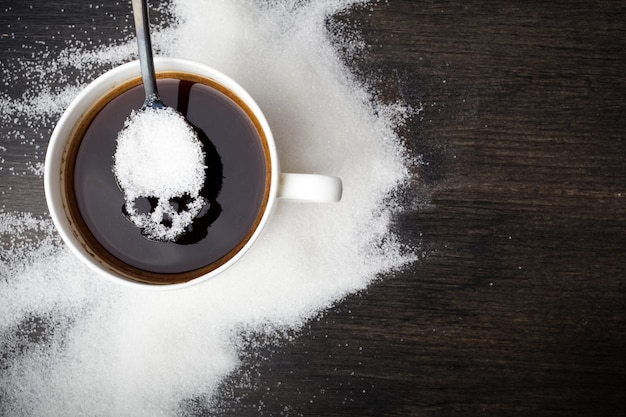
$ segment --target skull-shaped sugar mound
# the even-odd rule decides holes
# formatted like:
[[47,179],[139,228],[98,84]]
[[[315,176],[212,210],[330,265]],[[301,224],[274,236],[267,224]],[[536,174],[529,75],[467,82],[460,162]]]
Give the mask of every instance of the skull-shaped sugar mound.
[[[127,217],[150,239],[160,241],[174,241],[184,233],[204,206],[205,200],[200,194],[206,178],[205,154],[195,132],[180,113],[171,108],[160,109],[147,108],[140,111],[133,112],[118,135],[113,170],[120,188],[124,194]],[[149,203],[147,208],[145,202]]]

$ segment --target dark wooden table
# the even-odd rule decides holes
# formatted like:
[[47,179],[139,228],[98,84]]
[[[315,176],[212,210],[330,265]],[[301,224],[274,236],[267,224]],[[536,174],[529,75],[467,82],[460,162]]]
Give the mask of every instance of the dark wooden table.
[[[223,415],[281,415],[332,416],[626,416],[626,109],[626,3],[622,1],[439,1],[389,0],[337,17],[360,30],[369,50],[351,63],[389,100],[401,99],[423,111],[411,120],[404,133],[409,148],[425,160],[404,197],[408,210],[397,218],[394,227],[405,242],[422,245],[422,258],[405,271],[388,275],[367,290],[349,298],[303,330],[293,342],[262,351],[250,351],[239,374],[226,381],[219,404]],[[41,38],[70,36],[65,28],[74,17],[79,27],[75,36],[91,37],[95,32],[114,32],[112,21],[102,12],[93,23],[86,15],[88,3],[50,1],[50,13],[28,14],[28,5],[1,0],[0,16],[11,17],[16,38],[2,37],[0,60],[32,53],[23,45]],[[9,203],[13,210],[44,212],[42,185],[34,182],[22,200]],[[35,28],[40,32],[26,41],[20,37]],[[238,382],[245,377],[252,388],[242,388]],[[1,173],[4,187],[12,179]],[[51,12],[66,7],[64,14]]]

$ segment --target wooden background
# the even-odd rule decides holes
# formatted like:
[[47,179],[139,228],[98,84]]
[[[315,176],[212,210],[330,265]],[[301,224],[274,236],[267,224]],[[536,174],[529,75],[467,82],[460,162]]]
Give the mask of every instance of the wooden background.
[[[626,3],[622,1],[440,1],[388,0],[340,16],[336,19],[358,28],[370,48],[352,63],[390,101],[400,99],[422,110],[403,131],[409,148],[425,162],[404,195],[407,211],[396,219],[395,227],[404,242],[421,246],[423,258],[405,271],[389,275],[363,293],[351,297],[303,330],[293,342],[261,351],[250,349],[244,368],[225,384],[218,406],[221,415],[400,416],[626,416],[626,256],[626,69]],[[108,15],[101,13],[92,22],[88,1],[36,1],[36,12],[28,11],[28,4],[1,0],[0,15],[16,37],[2,36],[0,60],[31,54],[28,45],[39,37],[53,44],[69,37],[68,22],[78,23],[76,36],[121,35]],[[42,184],[34,183],[11,208],[42,213]],[[1,173],[5,187],[12,179]],[[114,4],[102,6],[113,14]],[[243,378],[249,388],[239,386]]]

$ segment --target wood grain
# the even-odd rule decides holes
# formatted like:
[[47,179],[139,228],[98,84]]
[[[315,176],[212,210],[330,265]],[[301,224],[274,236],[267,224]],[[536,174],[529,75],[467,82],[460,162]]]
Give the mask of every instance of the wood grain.
[[[407,271],[389,276],[363,294],[349,299],[298,339],[293,350],[280,350],[260,365],[259,390],[247,403],[302,403],[296,410],[306,415],[448,416],[457,415],[623,415],[625,379],[624,344],[626,212],[624,193],[626,173],[624,50],[624,6],[618,3],[544,2],[432,2],[393,1],[344,17],[359,27],[371,48],[357,64],[360,72],[391,100],[401,99],[422,110],[405,132],[408,146],[425,160],[406,195],[408,211],[397,218],[396,230],[409,243],[422,245],[424,257]],[[268,386],[275,397],[261,394]]]
[[[403,271],[389,273],[365,292],[350,297],[296,335],[294,341],[260,349],[251,345],[241,372],[225,383],[217,405],[221,415],[388,416],[626,416],[626,308],[626,108],[623,103],[626,92],[626,3],[619,1],[435,1],[391,0],[357,8],[335,19],[358,30],[369,48],[348,64],[389,102],[400,100],[420,110],[402,130],[408,150],[424,159],[402,197],[407,209],[395,219],[395,231],[405,243],[421,248],[421,259]],[[85,20],[86,37],[92,36],[86,10],[75,1],[45,3],[52,9],[67,7],[64,14],[32,17],[34,25],[52,25],[76,17]],[[3,37],[0,59],[28,52]],[[17,210],[38,211],[31,201],[42,201],[40,196],[27,195],[22,202],[13,202]],[[97,30],[115,32],[115,24],[102,17]],[[188,406],[202,410],[203,402],[199,399]]]

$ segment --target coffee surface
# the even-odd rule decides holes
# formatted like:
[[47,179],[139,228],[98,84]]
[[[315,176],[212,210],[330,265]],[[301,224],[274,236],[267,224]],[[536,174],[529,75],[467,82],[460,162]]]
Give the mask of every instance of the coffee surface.
[[[88,126],[76,154],[74,169],[73,189],[78,210],[87,230],[80,231],[92,236],[108,254],[128,265],[143,271],[162,274],[179,274],[223,263],[232,257],[247,240],[258,223],[266,199],[268,171],[265,148],[255,124],[235,101],[221,91],[195,81],[166,78],[158,80],[158,87],[163,101],[183,114],[196,129],[206,154],[207,176],[201,193],[207,203],[192,225],[191,230],[175,242],[161,242],[150,240],[143,236],[140,229],[128,220],[124,211],[124,196],[117,183],[112,169],[117,135],[131,111],[142,106],[144,98],[143,86],[139,85],[126,90],[103,106]],[[172,277],[167,277],[163,282],[171,282]],[[145,204],[146,210],[150,209],[149,204]],[[179,204],[183,210],[185,202]]]

